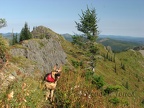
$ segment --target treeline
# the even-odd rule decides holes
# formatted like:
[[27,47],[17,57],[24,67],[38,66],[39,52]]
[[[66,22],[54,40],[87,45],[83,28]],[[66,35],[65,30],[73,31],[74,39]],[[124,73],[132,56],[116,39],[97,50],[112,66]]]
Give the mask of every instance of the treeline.
[[32,38],[32,35],[29,28],[28,29],[28,24],[25,22],[24,26],[21,31],[20,34],[19,38],[18,35],[19,34],[13,34],[12,37],[13,37],[12,40],[12,45],[16,44],[24,40],[27,40]]

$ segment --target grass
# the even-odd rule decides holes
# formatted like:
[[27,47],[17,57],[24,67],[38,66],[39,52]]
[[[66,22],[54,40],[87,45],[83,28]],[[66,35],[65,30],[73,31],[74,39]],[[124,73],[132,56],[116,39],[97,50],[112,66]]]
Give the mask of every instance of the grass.
[[[51,105],[49,101],[45,101],[45,91],[43,85],[42,79],[38,78],[37,75],[31,76],[24,76],[20,78],[13,81],[6,91],[2,91],[0,98],[0,107],[5,107],[7,106],[17,108],[43,108],[47,107],[64,108],[105,108],[103,107],[110,108],[123,108],[121,107],[130,108],[142,108],[143,103],[144,87],[143,88],[144,82],[144,69],[143,65],[144,63],[144,59],[140,53],[135,51],[130,50],[123,52],[115,54],[115,61],[108,58],[110,57],[114,58],[114,54],[108,51],[101,45],[97,43],[97,48],[99,49],[99,53],[95,55],[96,59],[96,63],[95,72],[91,74],[91,71],[87,68],[91,65],[88,62],[90,61],[89,57],[86,51],[81,49],[77,46],[73,45],[69,42],[60,37],[59,39],[65,52],[67,53],[67,63],[63,66],[63,70],[62,74],[55,91],[55,101]],[[36,63],[34,62],[22,57],[14,57],[16,58],[11,58],[10,62],[14,65],[11,67],[7,68],[7,72],[11,70],[15,71],[14,66],[16,66],[20,68],[28,66]],[[98,89],[98,88],[94,85],[98,83],[92,83],[94,75],[102,77],[101,81],[105,82],[103,86]],[[9,101],[7,95],[14,91],[13,97]],[[125,66],[125,70],[120,67],[122,62]],[[104,96],[104,91],[112,92]],[[109,57],[106,56],[108,52]],[[116,65],[116,71],[114,70]]]
[[[42,83],[38,81],[37,81],[32,78],[28,77],[25,78],[20,81],[21,80],[17,80],[11,84],[8,88],[8,90],[4,93],[3,93],[4,95],[0,97],[1,102],[0,104],[3,106],[7,106],[17,108],[22,108],[23,106],[23,108],[27,107],[32,108],[41,108],[45,103],[44,97],[44,93],[43,89],[40,84]],[[13,91],[14,93],[13,98],[12,98],[8,100],[8,99],[7,95],[11,92]]]
[[[95,90],[101,94],[103,90],[104,89],[108,87],[109,87],[109,85],[113,86],[117,85],[121,88],[120,90],[113,93],[111,94],[117,97],[105,96],[101,95],[100,97],[94,98],[93,96],[93,100],[90,101],[92,101],[101,99],[101,102],[102,100],[104,106],[110,107],[120,107],[124,106],[129,107],[134,107],[141,108],[140,103],[143,98],[142,97],[143,93],[142,90],[144,90],[143,86],[142,86],[144,83],[142,75],[143,76],[144,76],[143,72],[144,67],[143,66],[144,60],[140,53],[139,52],[131,51],[131,50],[115,54],[116,60],[115,62],[110,60],[107,57],[105,60],[104,55],[108,54],[107,53],[107,50],[102,45],[98,44],[97,45],[100,51],[99,54],[95,56],[98,56],[96,64],[95,74],[103,77],[104,81],[106,82],[102,89],[98,90],[91,85],[89,81],[89,86],[88,88],[85,84],[86,82],[83,78],[83,85],[89,89]],[[85,63],[89,60],[85,55],[85,51],[83,51],[76,46],[73,46],[69,43],[65,42],[63,46],[65,50],[66,51],[67,51],[69,61],[71,60],[78,61],[83,60],[84,66],[84,68],[80,68],[82,72],[86,72],[86,67],[89,65]],[[110,58],[111,57],[115,57],[113,53],[109,53]],[[123,64],[125,65],[125,69],[124,70],[121,66],[121,64]],[[99,106],[100,103],[94,103],[94,105]],[[118,104],[115,105],[115,100],[118,100]],[[116,64],[116,68],[117,72],[114,71],[114,68]],[[79,72],[79,70],[78,69],[78,73],[82,75],[84,73]],[[81,52],[83,53],[76,54],[76,52]],[[94,108],[94,106],[90,106],[92,107]],[[69,82],[68,80],[67,83]]]

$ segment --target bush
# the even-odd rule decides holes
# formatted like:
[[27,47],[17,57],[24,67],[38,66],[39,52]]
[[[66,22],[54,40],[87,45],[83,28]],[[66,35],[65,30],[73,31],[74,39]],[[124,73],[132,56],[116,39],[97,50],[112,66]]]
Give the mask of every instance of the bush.
[[91,45],[90,48],[90,53],[94,54],[98,53],[98,50],[97,46],[93,45]]
[[[0,37],[0,60],[1,64],[7,61],[7,58],[9,46],[8,41],[1,36]],[[1,69],[1,65],[0,67]]]
[[75,68],[78,68],[79,64],[79,62],[74,60],[71,60],[72,64]]
[[99,89],[104,86],[104,81],[102,77],[100,76],[98,76],[94,75],[92,79],[92,84],[96,86],[97,88],[98,89]]
[[110,94],[110,93],[118,91],[120,88],[119,86],[110,86],[108,87],[104,90],[104,94]]
[[87,81],[92,80],[94,72],[90,71],[86,71],[88,72],[85,72],[84,77],[85,75],[85,80]]
[[75,68],[78,68],[79,66],[83,66],[83,62],[81,60],[80,62],[73,60],[71,60],[72,64]]
[[65,91],[57,90],[56,93],[56,97],[57,107],[60,108],[58,107],[63,108],[69,108],[71,104],[71,100],[70,95],[68,95],[70,91]]
[[144,98],[141,102],[141,103],[144,107]]
[[109,102],[115,104],[116,105],[120,103],[120,100],[116,97],[115,97],[111,99],[110,98]]

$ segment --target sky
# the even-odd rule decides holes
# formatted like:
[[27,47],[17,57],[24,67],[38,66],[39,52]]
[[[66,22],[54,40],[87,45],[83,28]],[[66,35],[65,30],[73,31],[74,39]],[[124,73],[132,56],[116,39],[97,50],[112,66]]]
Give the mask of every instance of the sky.
[[144,0],[0,0],[0,18],[5,18],[7,22],[7,26],[3,28],[0,29],[0,33],[14,32],[18,32],[19,33],[24,26],[25,22],[27,22],[30,28],[31,31],[33,27],[42,25],[51,29],[55,32],[61,34],[68,33],[70,34],[81,33],[77,30],[75,22],[79,22],[80,17],[78,16],[82,14],[82,9],[84,12],[87,8],[87,5],[90,9],[95,7],[98,21],[98,30],[100,31],[100,35],[112,35],[131,36],[144,37]]

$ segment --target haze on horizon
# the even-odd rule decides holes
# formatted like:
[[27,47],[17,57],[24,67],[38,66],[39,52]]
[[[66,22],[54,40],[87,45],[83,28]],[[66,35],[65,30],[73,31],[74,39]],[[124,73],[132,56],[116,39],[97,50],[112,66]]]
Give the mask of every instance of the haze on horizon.
[[11,32],[17,32],[19,33],[24,25],[25,22],[27,22],[31,29],[36,26],[42,25],[47,27],[60,34],[67,33],[71,34],[78,33],[79,33],[76,28],[75,25],[76,27],[75,21],[79,21],[79,13],[81,16],[81,10],[86,10],[87,6],[90,8],[94,8],[96,9],[97,17],[99,20],[98,25],[100,33],[100,34],[105,35],[116,35],[129,36],[133,36],[144,37],[144,12],[143,14],[144,8],[144,0],[71,0],[73,1],[63,0],[60,1],[56,0],[51,1],[45,0],[38,1],[32,0],[27,0],[23,1],[17,0],[9,1],[11,0],[1,0],[1,4],[0,11],[1,15],[0,18],[5,18],[7,22],[7,27],[2,28],[0,29],[0,33],[4,33]]

